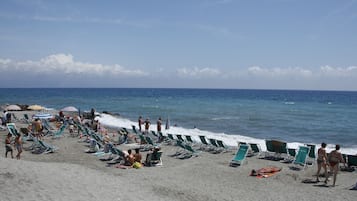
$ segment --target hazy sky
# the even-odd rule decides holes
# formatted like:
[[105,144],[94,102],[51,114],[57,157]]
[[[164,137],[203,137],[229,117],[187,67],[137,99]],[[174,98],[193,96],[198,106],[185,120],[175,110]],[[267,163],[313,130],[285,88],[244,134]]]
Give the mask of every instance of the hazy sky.
[[100,0],[96,1],[92,0],[1,0],[0,13],[0,59],[1,87],[162,87],[191,88],[298,89],[357,90],[357,0],[189,0]]

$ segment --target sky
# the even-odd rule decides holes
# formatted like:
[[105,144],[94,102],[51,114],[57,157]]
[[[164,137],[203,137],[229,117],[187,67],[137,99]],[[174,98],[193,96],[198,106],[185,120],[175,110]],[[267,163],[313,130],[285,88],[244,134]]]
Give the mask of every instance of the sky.
[[160,88],[222,88],[245,89],[291,89],[314,90],[357,90],[357,0],[149,0],[34,0],[1,0],[0,13],[0,61],[1,87],[112,87],[116,88],[137,87]]

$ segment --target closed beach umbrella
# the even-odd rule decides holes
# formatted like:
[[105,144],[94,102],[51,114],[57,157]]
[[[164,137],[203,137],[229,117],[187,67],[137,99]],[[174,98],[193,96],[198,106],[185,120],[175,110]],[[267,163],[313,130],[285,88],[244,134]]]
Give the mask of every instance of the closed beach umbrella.
[[12,111],[18,111],[22,110],[20,106],[16,105],[9,105],[5,107],[5,110]]
[[26,108],[29,110],[42,110],[45,108],[39,105],[30,105],[30,106]]
[[60,111],[67,112],[78,112],[78,109],[72,106],[67,106],[69,107],[65,107],[60,110]]

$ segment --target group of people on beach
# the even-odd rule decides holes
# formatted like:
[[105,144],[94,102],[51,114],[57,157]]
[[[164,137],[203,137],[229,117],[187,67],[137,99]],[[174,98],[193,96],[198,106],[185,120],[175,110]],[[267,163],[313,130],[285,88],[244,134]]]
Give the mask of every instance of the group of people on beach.
[[7,158],[9,151],[11,155],[11,158],[14,158],[13,154],[13,150],[12,146],[14,146],[18,152],[16,156],[16,159],[21,159],[21,155],[23,147],[22,146],[22,141],[20,132],[17,136],[16,136],[14,140],[12,140],[12,134],[10,133],[8,133],[6,138],[5,141],[5,149],[6,147],[5,157]]
[[[144,122],[142,115],[141,117],[140,115],[138,119],[138,123],[139,131],[142,132],[143,132],[142,130],[142,126],[143,124],[145,129],[144,132],[145,134],[148,134],[150,127],[151,123],[149,118],[146,118]],[[160,116],[157,121],[157,131],[158,133],[161,132],[162,124],[162,120]]]
[[346,166],[345,161],[342,155],[339,150],[340,150],[340,145],[336,144],[335,149],[328,154],[327,155],[326,148],[327,144],[323,142],[318,150],[317,157],[317,166],[316,181],[319,182],[319,179],[321,168],[324,168],[325,184],[327,184],[329,179],[328,166],[333,175],[333,185],[331,186],[335,186],[337,176],[339,169],[339,164],[342,163]]

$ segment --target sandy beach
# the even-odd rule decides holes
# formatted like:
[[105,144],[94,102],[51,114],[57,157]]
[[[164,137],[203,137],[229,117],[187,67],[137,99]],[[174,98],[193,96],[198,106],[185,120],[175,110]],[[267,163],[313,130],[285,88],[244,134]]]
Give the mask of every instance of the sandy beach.
[[[286,200],[352,200],[356,199],[356,191],[349,190],[357,181],[357,172],[340,172],[335,187],[330,187],[332,180],[327,187],[322,182],[309,184],[301,182],[306,179],[315,179],[316,165],[309,166],[303,171],[295,171],[290,169],[291,164],[261,159],[255,156],[246,158],[247,163],[235,168],[228,166],[237,148],[230,152],[215,154],[202,151],[198,156],[183,160],[178,159],[168,156],[175,153],[179,148],[173,145],[167,145],[161,144],[163,165],[158,167],[145,167],[138,169],[121,169],[109,166],[94,155],[85,153],[86,147],[82,140],[77,137],[71,137],[67,128],[63,137],[56,139],[49,137],[44,137],[44,141],[59,148],[55,153],[45,154],[33,154],[28,151],[24,151],[21,160],[4,158],[5,149],[4,142],[7,131],[0,131],[0,138],[3,146],[0,150],[0,185],[1,201],[34,200],[38,201],[45,200],[90,200],[195,200],[199,201],[216,200],[248,200],[252,201],[265,200],[281,201]],[[260,178],[249,176],[252,169],[258,169],[268,166],[282,167],[281,171],[268,178]],[[22,122],[16,122],[17,128],[26,127]],[[23,112],[15,112],[17,117],[21,119]],[[120,148],[124,150],[131,146],[121,145]],[[32,142],[25,142],[24,147],[30,146]],[[146,152],[141,152],[145,158]]]

